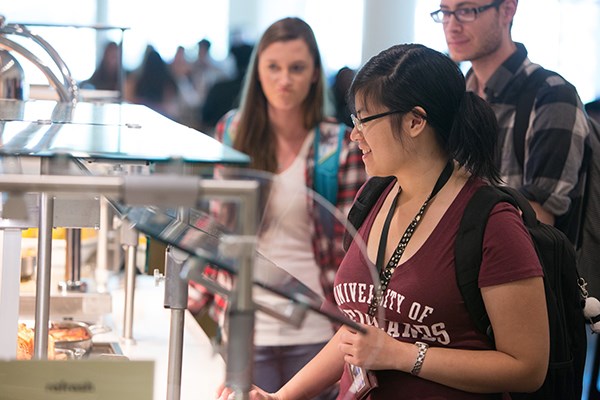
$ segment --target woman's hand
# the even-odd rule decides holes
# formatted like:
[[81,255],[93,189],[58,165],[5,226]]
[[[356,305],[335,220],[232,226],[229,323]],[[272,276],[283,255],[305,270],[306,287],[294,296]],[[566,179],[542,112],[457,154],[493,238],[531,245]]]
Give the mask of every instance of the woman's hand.
[[[261,389],[253,385],[249,395],[250,400],[280,400],[277,395],[268,393]],[[217,400],[235,400],[235,392],[223,384],[221,384],[217,391]]]
[[[375,370],[386,369],[399,369],[399,362],[402,358],[397,351],[405,345],[408,351],[410,345],[396,340],[377,327],[371,326],[365,326],[367,331],[364,335],[344,325],[341,330],[339,349],[344,353],[344,361],[357,366]],[[413,356],[405,356],[404,358]]]

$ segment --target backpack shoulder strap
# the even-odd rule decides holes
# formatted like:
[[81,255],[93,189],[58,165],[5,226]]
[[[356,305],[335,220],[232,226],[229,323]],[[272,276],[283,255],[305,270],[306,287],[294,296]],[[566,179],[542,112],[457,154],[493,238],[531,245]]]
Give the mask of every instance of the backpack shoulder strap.
[[513,135],[513,146],[518,162],[523,170],[524,165],[525,143],[525,137],[529,122],[530,117],[535,99],[539,89],[547,78],[555,73],[540,67],[527,76],[523,85],[516,105]]
[[236,114],[235,112],[229,112],[225,117],[225,122],[222,139],[222,143],[228,146],[233,146],[234,136],[233,138],[232,129],[232,124]]
[[[371,177],[361,188],[348,214],[348,221],[355,230],[359,229],[372,207],[376,203],[384,189],[395,179],[392,175],[388,177]],[[345,251],[348,249],[353,239],[347,229],[344,235],[343,245]]]
[[513,199],[498,188],[491,186],[482,186],[475,193],[467,205],[460,223],[455,243],[455,254],[456,276],[458,285],[468,311],[472,319],[480,331],[485,333],[493,339],[490,323],[481,294],[478,283],[479,271],[482,260],[483,238],[489,215],[494,206],[498,203],[504,201],[514,204]]
[[520,192],[516,189],[512,187],[506,186],[500,186],[496,188],[504,193],[506,197],[506,201],[512,204],[521,212],[521,216],[523,221],[526,228],[530,229],[534,227],[540,223],[532,206],[528,199]]
[[315,130],[314,147],[314,190],[335,206],[337,202],[338,186],[338,177],[340,153],[346,132],[346,124],[336,124],[325,122],[316,126]]

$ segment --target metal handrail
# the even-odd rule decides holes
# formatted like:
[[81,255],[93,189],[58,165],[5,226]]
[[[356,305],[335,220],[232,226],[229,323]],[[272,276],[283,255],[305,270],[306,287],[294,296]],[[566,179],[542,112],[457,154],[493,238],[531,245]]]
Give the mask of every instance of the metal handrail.
[[[38,35],[31,32],[26,26],[19,24],[5,24],[5,17],[0,15],[0,47],[9,51],[13,50],[25,57],[42,71],[57,92],[61,101],[66,102],[77,102],[79,97],[79,88],[69,69],[64,61],[53,47],[48,42]],[[13,35],[25,37],[32,40],[37,44],[47,53],[58,68],[62,76],[62,82],[50,68],[38,57],[21,45],[5,37],[4,35]]]

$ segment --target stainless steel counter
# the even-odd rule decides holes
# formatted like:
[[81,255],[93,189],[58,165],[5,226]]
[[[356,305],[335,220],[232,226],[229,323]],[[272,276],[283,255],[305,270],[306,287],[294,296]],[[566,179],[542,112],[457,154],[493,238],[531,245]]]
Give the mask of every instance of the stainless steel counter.
[[[112,329],[109,333],[94,335],[94,342],[106,343],[117,342],[123,354],[132,360],[151,360],[155,361],[154,382],[154,400],[162,400],[166,398],[168,361],[169,331],[170,311],[163,307],[164,293],[163,285],[155,286],[153,277],[145,275],[136,276],[135,315],[133,330],[135,344],[123,342],[119,336],[122,331],[124,293],[122,276],[115,276],[110,280],[109,288],[113,301],[113,313],[105,317],[104,324]],[[188,311],[186,311],[184,330],[181,391],[181,400],[214,399],[217,387],[225,380],[225,364],[220,355],[214,355],[210,340]]]

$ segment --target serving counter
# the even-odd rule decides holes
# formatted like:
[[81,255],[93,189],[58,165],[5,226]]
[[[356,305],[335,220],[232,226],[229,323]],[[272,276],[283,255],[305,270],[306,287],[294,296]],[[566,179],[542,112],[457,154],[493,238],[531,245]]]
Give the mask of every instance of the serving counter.
[[[111,277],[109,286],[113,301],[113,313],[105,317],[104,324],[111,328],[111,332],[94,335],[93,341],[99,343],[117,343],[123,355],[132,360],[154,360],[154,400],[166,399],[167,387],[168,353],[170,312],[163,307],[164,289],[162,284],[156,286],[153,277],[146,275],[137,275],[136,280],[134,334],[135,344],[123,342],[118,332],[122,332],[124,291],[123,275]],[[181,400],[213,399],[217,388],[225,379],[225,364],[220,355],[215,354],[209,339],[190,313],[186,311],[184,330],[181,389]]]
[[[52,227],[63,227],[73,231],[83,228],[96,228],[99,234],[97,276],[100,269],[106,269],[106,241],[106,232],[115,230],[113,217],[120,217],[110,205],[116,201],[140,206],[191,207],[201,201],[202,193],[214,191],[236,197],[237,188],[208,188],[203,185],[197,167],[211,167],[216,164],[243,166],[248,164],[249,158],[202,133],[177,123],[143,106],[131,104],[8,100],[0,100],[0,191],[3,195],[0,211],[0,319],[4,328],[0,331],[0,359],[13,359],[15,355],[20,292],[19,273],[22,228],[38,227],[37,268],[35,276],[35,304],[29,307],[35,327],[34,359],[44,361],[48,346],[48,322],[57,298],[79,301],[88,304],[106,300],[107,285],[103,285],[103,293],[93,293],[97,285],[81,285],[79,268],[74,261],[80,257],[80,237],[67,236],[67,269],[76,280],[65,280],[63,296],[55,296]],[[175,305],[169,295],[169,284],[185,288],[187,282],[174,273],[159,289],[146,284],[143,276],[136,276],[138,232],[124,220],[117,229],[121,242],[116,244],[125,248],[122,264],[109,266],[117,270],[124,266],[125,272],[112,295],[112,311],[105,316],[112,332],[93,339],[118,343],[123,355],[133,360],[150,359],[155,361],[155,398],[177,399],[181,398],[211,398],[215,387],[224,373],[223,363],[214,358],[207,339],[182,304],[183,292]],[[79,309],[80,317],[86,318],[86,310]],[[206,389],[210,394],[198,395]],[[95,311],[107,311],[106,306]]]

